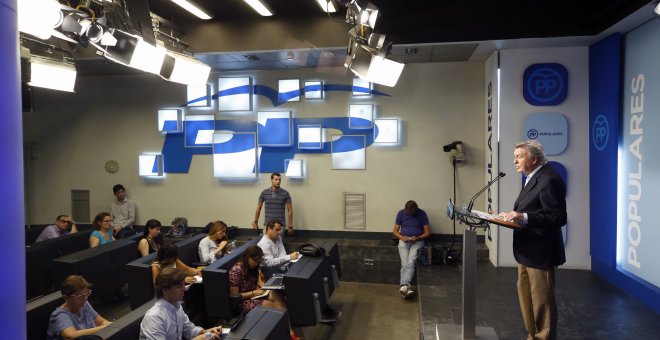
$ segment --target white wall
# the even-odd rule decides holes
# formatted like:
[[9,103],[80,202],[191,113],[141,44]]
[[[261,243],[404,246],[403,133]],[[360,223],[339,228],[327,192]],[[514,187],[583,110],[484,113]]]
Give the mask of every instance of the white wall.
[[[270,185],[269,174],[262,174],[256,182],[224,182],[213,178],[211,156],[194,156],[189,174],[169,174],[161,181],[145,181],[137,175],[138,154],[149,151],[161,152],[164,138],[157,130],[157,109],[185,103],[185,87],[163,81],[147,75],[126,75],[122,76],[79,77],[74,95],[36,89],[34,97],[34,112],[23,114],[26,147],[35,141],[39,144],[26,152],[33,158],[28,163],[28,224],[51,223],[58,214],[70,212],[70,189],[87,189],[91,190],[91,215],[107,210],[112,198],[112,185],[122,182],[130,196],[137,204],[139,225],[152,217],[168,223],[176,216],[186,216],[192,225],[203,225],[212,219],[221,219],[231,225],[248,227],[252,220],[259,192]],[[397,117],[403,120],[403,146],[392,148],[370,146],[367,150],[367,171],[331,170],[330,154],[295,156],[307,160],[308,177],[301,182],[283,178],[283,186],[292,194],[294,205],[294,225],[300,229],[343,230],[343,192],[367,193],[367,231],[390,232],[396,211],[402,208],[406,200],[413,199],[429,214],[433,233],[452,233],[451,222],[445,216],[446,201],[452,194],[452,169],[448,155],[441,150],[443,145],[455,140],[463,140],[467,160],[458,170],[458,203],[468,199],[480,186],[484,167],[483,64],[478,62],[463,63],[408,64],[396,88],[376,86],[378,90],[389,93],[391,97],[373,97],[368,100],[353,100],[350,93],[328,92],[326,101],[289,103],[280,107],[293,110],[296,117],[338,117],[346,114],[350,102],[374,102],[378,117]],[[352,76],[344,68],[329,68],[225,73],[222,75],[246,75],[254,77],[253,82],[277,88],[277,79],[323,80],[329,83],[352,84]],[[103,171],[106,160],[117,160],[120,170],[115,175]],[[260,96],[255,103],[255,110],[272,108],[270,102]]]
[[[501,81],[500,126],[500,170],[509,174],[499,182],[500,211],[510,211],[521,189],[521,176],[517,174],[513,165],[513,146],[522,139],[523,122],[529,112],[560,112],[568,119],[568,145],[564,153],[556,156],[548,156],[549,160],[556,161],[564,165],[568,173],[567,201],[568,223],[568,232],[566,252],[567,261],[563,268],[590,269],[589,244],[589,137],[588,76],[588,47],[558,48],[503,50],[500,55]],[[560,63],[568,70],[569,78],[568,96],[561,105],[549,107],[535,107],[526,103],[522,95],[522,85],[523,73],[528,66],[535,63]],[[512,252],[512,230],[500,227],[498,250],[498,266],[514,266],[515,262]]]

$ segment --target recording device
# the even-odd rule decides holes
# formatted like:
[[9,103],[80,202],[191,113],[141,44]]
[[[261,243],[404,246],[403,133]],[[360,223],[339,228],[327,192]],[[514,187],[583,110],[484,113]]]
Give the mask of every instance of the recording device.
[[467,212],[469,213],[472,209],[474,202],[479,195],[481,194],[493,185],[493,184],[506,175],[504,172],[499,172],[499,173],[493,180],[489,181],[487,185],[475,194],[471,199],[467,207]]

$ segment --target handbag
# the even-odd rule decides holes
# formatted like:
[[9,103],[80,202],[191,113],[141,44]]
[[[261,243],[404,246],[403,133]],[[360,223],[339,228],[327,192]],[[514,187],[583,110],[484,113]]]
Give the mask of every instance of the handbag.
[[298,252],[304,256],[317,257],[319,257],[325,255],[325,250],[322,248],[320,248],[313,244],[309,243],[300,246]]

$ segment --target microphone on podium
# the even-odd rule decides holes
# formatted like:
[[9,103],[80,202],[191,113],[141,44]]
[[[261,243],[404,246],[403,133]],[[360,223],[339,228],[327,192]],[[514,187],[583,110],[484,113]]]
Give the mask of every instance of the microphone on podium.
[[481,194],[493,185],[493,184],[506,175],[504,172],[499,172],[497,176],[492,180],[488,182],[488,184],[474,195],[469,202],[467,209],[467,213],[471,212],[474,202],[479,195]]

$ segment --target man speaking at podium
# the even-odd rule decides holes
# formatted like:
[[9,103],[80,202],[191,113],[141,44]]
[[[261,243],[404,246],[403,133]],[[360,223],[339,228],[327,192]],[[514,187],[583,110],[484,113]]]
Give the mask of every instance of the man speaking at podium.
[[561,227],[566,224],[567,218],[565,197],[566,189],[563,179],[547,162],[542,146],[538,141],[530,140],[516,144],[514,151],[514,162],[517,172],[526,174],[526,183],[514,204],[514,211],[501,213],[502,218],[518,223],[522,228],[515,229],[513,239],[513,253],[518,264],[518,280],[517,285],[519,300],[528,339],[556,339],[557,329],[557,309],[554,292],[556,267],[566,262]]

